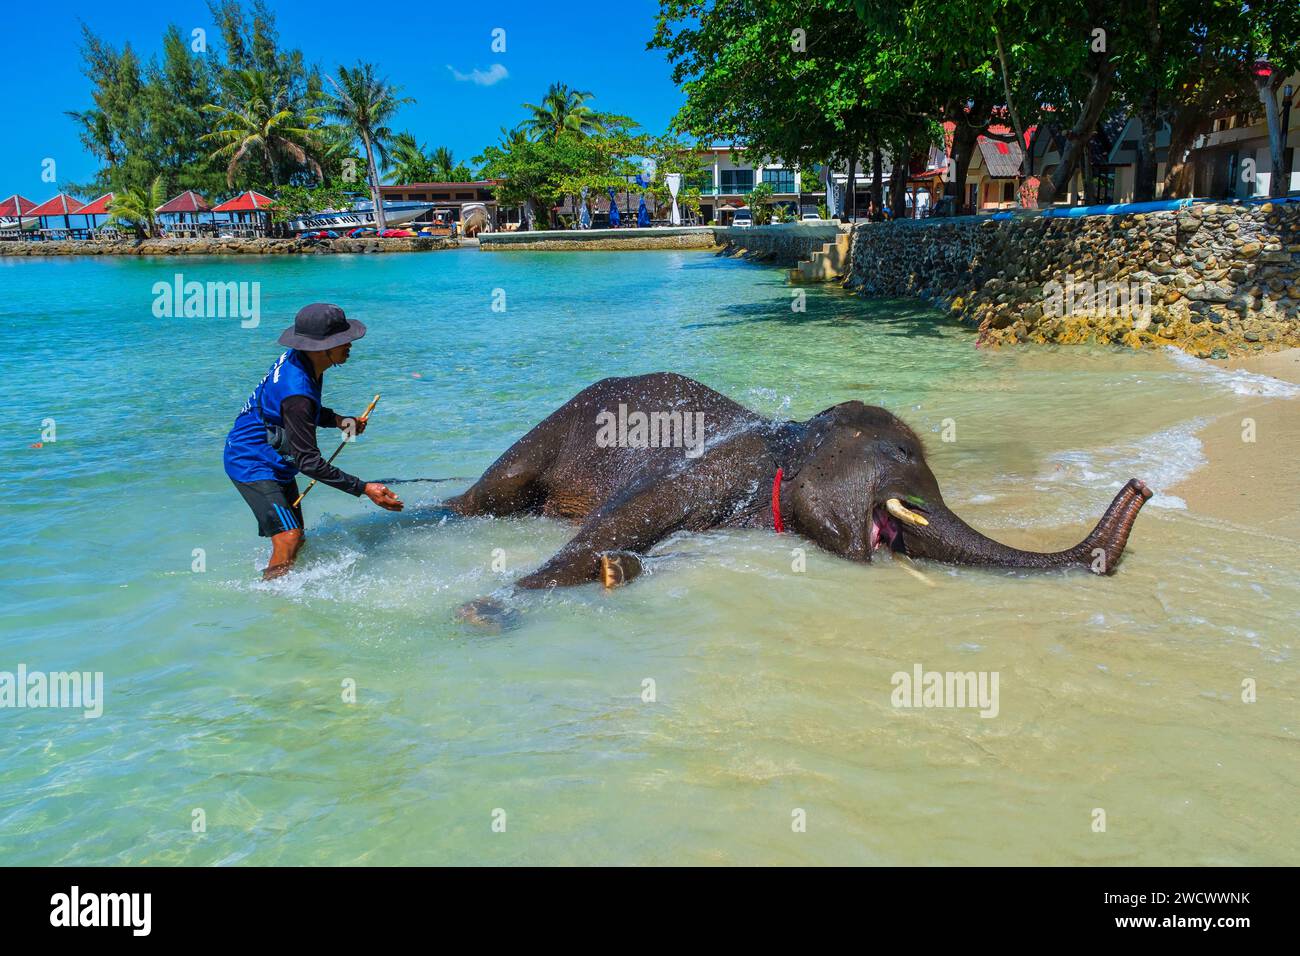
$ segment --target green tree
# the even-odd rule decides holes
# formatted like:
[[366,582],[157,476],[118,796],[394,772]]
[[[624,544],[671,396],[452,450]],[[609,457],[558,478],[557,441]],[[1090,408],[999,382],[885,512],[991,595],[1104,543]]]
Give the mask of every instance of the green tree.
[[273,222],[286,222],[303,217],[313,212],[329,209],[349,209],[353,200],[352,192],[342,184],[309,186],[288,185],[281,188],[276,196],[276,202],[271,211]]
[[1272,169],[1269,194],[1273,198],[1285,196],[1289,188],[1290,171],[1284,164],[1287,130],[1282,128],[1277,99],[1285,80],[1300,68],[1300,5],[1291,0],[1262,0],[1249,6],[1250,42],[1248,48],[1254,60],[1268,63],[1270,72],[1265,75],[1262,69],[1255,73],[1256,92],[1262,105],[1269,137]]
[[[851,182],[859,160],[879,149],[897,154],[903,167],[912,151],[929,147],[945,107],[970,104],[970,84],[957,83],[970,69],[934,61],[952,57],[950,49],[917,47],[897,3],[882,2],[879,25],[865,23],[848,0],[810,0],[792,5],[754,0],[662,0],[651,46],[663,50],[688,98],[672,122],[676,131],[711,141],[729,140],[752,162],[776,160],[809,171],[824,163],[828,170],[847,164]],[[976,133],[970,134],[968,147],[973,151]]]
[[594,96],[591,92],[572,90],[565,84],[553,82],[540,104],[523,104],[530,114],[521,125],[522,129],[538,138],[555,142],[566,132],[582,136],[603,132],[605,125],[602,116],[585,103]]
[[767,224],[771,213],[771,206],[774,193],[774,188],[770,183],[762,182],[754,186],[748,197],[748,204],[752,211],[754,225],[762,225]]
[[127,226],[135,232],[137,239],[152,238],[157,234],[157,218],[155,210],[166,201],[166,184],[160,173],[148,188],[132,187],[114,196],[108,206],[108,225]]
[[400,89],[377,75],[373,64],[360,62],[354,67],[339,66],[336,78],[330,77],[333,92],[327,100],[324,108],[326,115],[344,125],[362,143],[366,160],[367,173],[378,229],[382,232],[386,227],[381,196],[377,159],[387,165],[386,142],[393,137],[389,125],[402,105],[414,102],[411,98],[398,96]]
[[[206,52],[194,52],[185,36],[173,25],[163,32],[161,54],[143,62],[128,43],[120,51],[83,26],[81,50],[84,71],[91,84],[91,106],[71,113],[84,145],[102,164],[92,183],[77,189],[84,192],[146,190],[160,173],[172,188],[192,188],[209,194],[230,186],[227,164],[213,160],[210,133],[235,127],[219,124],[219,115],[202,108],[212,103],[236,114],[249,111],[250,98],[241,77],[250,70],[267,76],[265,88],[274,92],[279,105],[269,112],[258,110],[264,118],[283,108],[306,120],[311,99],[319,90],[319,76],[304,67],[301,52],[279,47],[273,15],[260,0],[254,0],[249,14],[237,0],[223,0],[210,6],[221,41]],[[245,186],[267,189],[269,184],[320,175],[310,164],[299,164],[289,152],[277,153],[277,169],[268,168],[264,154],[252,146],[238,164],[236,179]]]
[[389,148],[389,158],[391,165],[386,177],[390,183],[407,184],[436,181],[440,178],[434,158],[430,156],[426,148],[418,143],[412,133],[405,131],[394,136]]
[[448,182],[466,182],[474,180],[475,176],[474,172],[462,162],[457,162],[451,150],[443,145],[435,149],[431,156],[434,168],[437,172],[438,180]]
[[278,189],[281,183],[280,169],[284,159],[313,170],[318,177],[324,177],[320,165],[313,155],[312,129],[319,123],[319,116],[310,108],[303,114],[297,114],[287,100],[287,89],[271,74],[259,69],[243,69],[228,75],[227,97],[233,96],[240,105],[233,108],[214,103],[204,105],[203,110],[213,114],[217,128],[201,137],[202,141],[219,146],[211,157],[226,161],[226,185],[233,186],[240,168],[255,159],[264,161],[274,187]]

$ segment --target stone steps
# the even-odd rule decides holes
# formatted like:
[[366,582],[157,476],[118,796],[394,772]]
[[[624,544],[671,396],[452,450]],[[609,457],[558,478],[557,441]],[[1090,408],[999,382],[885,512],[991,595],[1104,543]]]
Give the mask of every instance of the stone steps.
[[845,232],[838,236],[834,241],[823,244],[821,249],[813,254],[809,260],[801,261],[789,274],[790,282],[798,283],[837,281],[848,273],[852,238],[851,233]]

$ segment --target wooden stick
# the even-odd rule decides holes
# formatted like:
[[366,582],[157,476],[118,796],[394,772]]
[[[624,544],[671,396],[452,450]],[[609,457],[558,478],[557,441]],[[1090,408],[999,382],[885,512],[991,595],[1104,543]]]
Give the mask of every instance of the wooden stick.
[[[360,422],[366,422],[380,399],[380,395],[378,392],[372,401],[360,418]],[[292,507],[297,507],[306,495],[318,482],[314,478],[295,501]],[[331,464],[349,441],[346,438],[326,462]]]

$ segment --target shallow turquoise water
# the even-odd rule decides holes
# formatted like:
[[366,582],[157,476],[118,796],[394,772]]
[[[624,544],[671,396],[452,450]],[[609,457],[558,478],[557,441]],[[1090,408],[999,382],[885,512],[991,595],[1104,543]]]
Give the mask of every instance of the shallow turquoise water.
[[[792,540],[753,532],[722,532],[666,542],[646,577],[611,595],[592,587],[528,599],[518,630],[487,636],[455,622],[454,608],[499,588],[561,546],[569,529],[540,519],[441,524],[420,510],[468,483],[404,486],[409,511],[396,517],[323,487],[306,500],[310,540],[301,571],[267,586],[257,579],[266,551],[221,468],[221,443],[237,409],[278,352],[274,339],[305,301],[334,300],[371,327],[347,366],[327,375],[326,402],[358,412],[376,390],[384,394],[369,431],[339,462],[362,477],[475,476],[517,437],[583,386],[603,376],[669,369],[691,375],[767,414],[803,417],[850,397],[887,406],[924,433],[945,497],[973,523],[1018,545],[1071,545],[1130,474],[1163,491],[1203,461],[1195,428],[1272,387],[1161,353],[976,351],[972,336],[911,303],[869,303],[835,289],[812,288],[800,313],[780,272],[701,253],[463,253],[233,260],[0,260],[6,473],[0,559],[4,628],[0,667],[105,672],[105,715],[86,721],[77,710],[0,710],[0,861],[7,863],[311,863],[562,862],[1139,863],[1294,862],[1300,843],[1294,823],[1297,670],[1294,641],[1300,586],[1293,541],[1197,516],[1166,492],[1144,511],[1118,576],[1024,576],[928,566],[924,583],[887,558],[864,568],[808,549],[806,572],[792,571]],[[890,675],[914,666],[1001,673],[1001,713],[892,709]],[[201,281],[260,281],[262,320],[154,318],[152,285],[180,273]],[[48,417],[57,423],[57,441],[31,449]],[[1260,683],[1258,703],[1239,702],[1244,677]],[[1091,831],[1095,808],[1107,810],[1107,833]],[[357,703],[342,700],[343,681],[356,681]],[[791,831],[794,811],[807,813],[807,832]],[[191,571],[194,549],[204,549],[206,572]]]

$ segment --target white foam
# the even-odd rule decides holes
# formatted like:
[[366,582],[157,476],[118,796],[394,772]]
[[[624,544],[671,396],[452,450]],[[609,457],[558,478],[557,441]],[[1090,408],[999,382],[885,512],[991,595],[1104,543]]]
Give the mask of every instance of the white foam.
[[1211,419],[1196,418],[1129,443],[1092,450],[1070,450],[1048,458],[1048,471],[1039,477],[1049,482],[1067,481],[1091,488],[1101,488],[1113,494],[1132,476],[1141,476],[1154,493],[1148,504],[1154,507],[1185,511],[1186,503],[1179,497],[1162,493],[1161,489],[1173,487],[1207,462],[1202,443],[1196,433],[1207,425]]
[[1205,377],[1216,385],[1236,394],[1246,396],[1292,398],[1300,397],[1300,386],[1269,376],[1242,370],[1226,370],[1191,355],[1174,346],[1166,346],[1166,351],[1176,365]]

